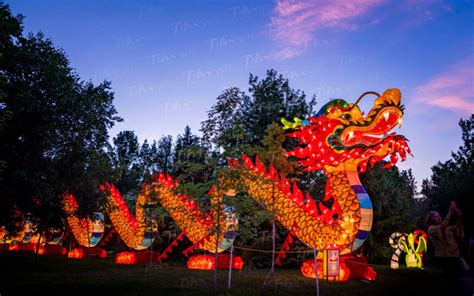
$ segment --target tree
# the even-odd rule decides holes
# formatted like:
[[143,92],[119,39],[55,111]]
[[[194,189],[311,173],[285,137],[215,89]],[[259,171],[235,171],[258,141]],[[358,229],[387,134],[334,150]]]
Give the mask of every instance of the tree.
[[465,231],[465,239],[467,240],[474,235],[474,218],[468,214],[474,212],[474,204],[472,201],[472,194],[474,191],[474,166],[473,162],[474,134],[474,115],[471,114],[469,118],[460,120],[459,125],[462,130],[462,135],[463,145],[459,147],[458,151],[452,154],[452,159],[443,163],[439,162],[432,167],[432,175],[430,180],[423,180],[421,193],[424,197],[424,208],[427,210],[437,210],[444,216],[447,212],[451,200],[455,201],[460,209],[463,213],[463,223]]
[[70,66],[65,53],[40,33],[35,35],[31,34],[25,37],[21,35],[21,17],[13,17],[7,6],[2,4],[0,8],[0,17],[1,59],[0,68],[1,82],[0,87],[2,112],[7,109],[11,116],[4,122],[4,128],[0,136],[0,154],[4,159],[3,178],[0,178],[0,222],[10,228],[15,228],[10,222],[14,220],[14,208],[33,216],[40,232],[51,226],[61,226],[62,195],[67,192],[73,193],[78,199],[82,207],[89,208],[96,207],[100,196],[98,184],[105,180],[108,170],[108,165],[104,149],[108,144],[108,129],[122,118],[117,117],[109,81],[96,86],[89,82],[81,82],[78,76]]
[[[115,179],[114,177],[115,184],[121,193],[125,195],[134,194],[138,190],[143,177],[143,168],[140,162],[140,153],[141,148],[137,137],[133,131],[121,131],[117,136],[113,138],[113,143],[114,145],[109,153],[114,171]],[[147,150],[147,145],[144,144]]]
[[265,78],[261,80],[256,76],[250,74],[249,81],[249,88],[250,96],[246,96],[238,113],[237,117],[243,128],[245,137],[244,140],[246,144],[253,145],[259,145],[264,135],[268,125],[276,122],[279,123],[282,117],[288,118],[299,117],[307,117],[312,113],[312,109],[316,102],[314,97],[307,103],[305,93],[299,90],[295,90],[290,87],[288,79],[285,79],[282,75],[278,75],[276,71],[272,69],[267,71]]
[[[7,4],[0,3],[0,75],[0,135],[4,129],[8,120],[11,119],[12,114],[5,101],[5,95],[4,91],[6,78],[4,73],[1,69],[5,69],[5,52],[12,50],[14,48],[15,44],[21,36],[22,30],[22,15],[13,16]],[[1,183],[3,176],[3,172],[7,164],[1,155],[0,158],[0,181]]]
[[[282,117],[289,118],[298,117],[303,118],[309,116],[315,103],[314,96],[310,103],[306,102],[306,96],[303,92],[294,90],[289,85],[288,80],[274,70],[269,70],[263,80],[251,74],[249,80],[249,96],[236,87],[227,89],[217,98],[217,102],[208,113],[208,119],[201,123],[201,130],[205,141],[218,148],[216,157],[219,167],[226,165],[225,158],[239,158],[243,154],[252,157],[259,155],[260,159],[268,166],[272,164],[281,172],[290,175],[290,179],[295,181],[298,174],[297,162],[287,158],[283,154],[285,148],[289,148],[296,143],[287,140],[279,123]],[[272,227],[272,238],[273,244],[287,233],[275,230],[275,223],[268,222],[273,215],[260,207],[257,203],[245,194],[241,193],[228,202],[235,207],[240,218],[239,235],[239,241],[256,244],[261,242],[254,240],[258,235],[267,232],[268,228]],[[264,260],[266,265],[269,261],[266,256]],[[269,244],[266,239],[264,244]]]
[[169,134],[168,136],[162,136],[158,142],[156,146],[157,151],[156,152],[155,162],[157,167],[157,171],[163,172],[164,173],[168,173],[172,171],[173,163],[173,145],[172,138]]
[[230,155],[234,154],[235,147],[238,147],[239,139],[243,137],[243,130],[236,116],[239,109],[242,103],[247,97],[240,89],[236,87],[225,89],[222,94],[218,96],[216,104],[212,106],[210,111],[208,111],[208,119],[202,122],[201,123],[201,130],[203,133],[203,142],[209,145],[213,144],[217,149],[223,149],[224,155]]
[[388,242],[390,235],[395,232],[402,232],[409,233],[415,230],[418,218],[415,214],[416,205],[415,202],[416,185],[411,170],[400,172],[397,167],[386,169],[381,168],[385,163],[377,163],[376,165],[365,173],[361,175],[361,181],[371,199],[373,208],[373,222],[371,233],[367,241],[363,247],[368,254],[369,258],[372,262],[381,262],[385,263],[389,262],[391,255],[393,251]]
[[174,150],[173,165],[173,174],[179,179],[181,183],[199,183],[208,182],[211,177],[212,179],[213,168],[209,166],[207,151],[206,147],[202,145],[198,136],[192,134],[190,127],[186,126],[183,135],[178,135]]
[[[307,103],[305,93],[299,90],[295,90],[290,87],[289,81],[272,69],[267,71],[266,77],[260,80],[258,76],[250,74],[249,81],[249,96],[236,87],[227,89],[218,97],[216,103],[208,113],[208,120],[201,122],[201,129],[205,143],[209,143],[222,150],[221,158],[231,157],[238,158],[242,153],[254,157],[257,147],[263,147],[262,141],[267,133],[269,125],[280,123],[281,118],[306,117],[310,116],[316,103],[314,97]],[[291,142],[284,141],[283,147],[288,148]],[[219,165],[224,164],[220,159]]]

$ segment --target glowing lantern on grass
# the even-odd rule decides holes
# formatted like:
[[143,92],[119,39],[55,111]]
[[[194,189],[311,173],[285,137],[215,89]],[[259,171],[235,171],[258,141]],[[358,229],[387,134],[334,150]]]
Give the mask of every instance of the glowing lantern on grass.
[[106,250],[102,249],[98,249],[98,254],[97,254],[99,258],[105,258],[107,257],[107,253]]
[[10,244],[9,249],[9,251],[18,251],[19,249],[19,243],[12,243],[14,244]]
[[100,258],[106,258],[107,254],[105,250],[98,248],[76,248],[71,250],[68,254],[68,258],[79,259],[85,258],[85,257],[90,255],[99,257]]
[[135,253],[133,252],[123,252],[116,254],[115,261],[115,263],[120,264],[135,264]]
[[77,249],[74,249],[70,250],[68,254],[68,258],[76,259],[80,259],[84,258],[84,254],[83,249],[75,248]]
[[[189,258],[187,265],[189,269],[211,270],[215,270],[215,259],[216,261],[215,255],[196,255]],[[218,269],[228,269],[230,264],[230,254],[218,254]],[[243,268],[244,263],[241,258],[242,257],[236,256],[232,256],[232,268],[235,269],[239,269],[239,270]]]
[[[375,280],[377,274],[373,268],[368,265],[367,257],[353,257],[341,256],[340,259],[340,263],[339,276],[326,276],[324,269],[324,262],[323,258],[318,258],[318,279],[324,279],[330,281],[343,282],[352,279],[358,279]],[[316,277],[315,268],[315,263],[313,258],[308,260],[304,261],[301,267],[301,272],[305,277],[314,278]]]
[[341,268],[340,265],[340,258],[339,249],[325,249],[323,252],[323,276],[324,278],[335,277],[339,277]]
[[115,257],[115,263],[118,264],[140,264],[152,261],[156,259],[156,255],[155,252],[142,251],[140,252],[121,252],[116,254]]
[[[327,272],[325,275],[324,266],[324,260],[318,258],[318,279],[325,279],[329,281],[336,281],[338,282],[347,281],[350,273],[350,271],[344,263],[340,264],[339,267],[338,276],[327,276]],[[316,278],[315,263],[313,259],[311,259],[303,262],[303,263],[300,269],[301,273],[306,277],[311,278]]]
[[423,253],[426,252],[427,246],[427,236],[425,232],[421,230],[417,230],[412,233],[406,234],[397,232],[392,234],[389,239],[389,242],[392,247],[396,249],[396,250],[392,256],[390,268],[395,269],[399,269],[399,258],[402,252],[406,252],[405,260],[407,267],[413,268],[415,267],[419,268],[423,268]]
[[42,246],[38,248],[38,252],[37,253],[38,255],[42,255],[46,254],[46,251],[44,247]]
[[215,260],[214,256],[204,255],[195,255],[190,258],[187,263],[187,267],[190,269],[211,270],[213,270],[215,265]]
[[4,226],[0,226],[0,244],[4,244],[5,242],[5,238],[7,234],[7,231],[6,231]]
[[45,244],[47,245],[41,246],[38,250],[38,254],[41,255],[65,255],[67,252],[66,248],[60,246],[56,244],[52,245],[51,245]]

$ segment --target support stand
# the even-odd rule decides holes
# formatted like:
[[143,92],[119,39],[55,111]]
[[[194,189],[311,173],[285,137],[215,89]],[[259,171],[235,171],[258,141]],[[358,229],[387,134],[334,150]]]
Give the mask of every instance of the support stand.
[[129,265],[136,264],[144,264],[150,262],[150,257],[151,255],[154,259],[158,257],[158,253],[154,252],[146,251],[131,251],[127,252],[121,252],[116,254],[115,257],[115,263],[118,264],[125,264]]
[[[189,269],[211,270],[215,270],[215,255],[192,255],[188,260],[187,265]],[[244,264],[240,256],[232,256],[232,262],[230,254],[218,254],[217,269],[229,269],[231,263],[233,269],[237,269],[239,270],[243,268]]]
[[[340,258],[340,277],[328,277],[327,280],[330,281],[339,281],[343,282],[352,279],[365,279],[370,281],[375,280],[377,274],[373,268],[368,265],[367,257],[355,257],[345,256]],[[304,261],[300,269],[301,273],[306,277],[312,278],[316,278],[315,259],[309,259]],[[318,273],[318,278],[323,278],[323,259],[317,259]]]
[[91,248],[87,248],[83,247],[81,248],[77,248],[70,250],[68,254],[68,258],[77,259],[81,259],[85,258],[89,256],[96,256],[99,258],[106,258],[107,255],[105,250],[97,247]]

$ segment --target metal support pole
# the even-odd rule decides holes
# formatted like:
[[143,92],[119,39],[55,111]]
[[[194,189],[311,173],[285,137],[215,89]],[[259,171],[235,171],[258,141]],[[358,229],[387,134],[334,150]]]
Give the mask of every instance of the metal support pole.
[[233,255],[233,243],[231,244],[230,255],[229,267],[228,282],[228,289],[230,289],[231,288],[232,274]]
[[318,272],[318,268],[317,257],[318,251],[315,249],[313,249],[314,257],[315,267],[316,283],[316,293],[317,291],[316,295],[319,296],[319,285]]

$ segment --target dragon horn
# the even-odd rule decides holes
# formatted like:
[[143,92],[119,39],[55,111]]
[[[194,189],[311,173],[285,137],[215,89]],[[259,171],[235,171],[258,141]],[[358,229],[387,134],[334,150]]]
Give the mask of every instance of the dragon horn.
[[285,118],[281,118],[281,123],[282,123],[284,127],[283,128],[284,130],[289,129],[293,128],[290,126],[292,125],[291,122],[287,121]]
[[284,130],[288,129],[292,129],[302,125],[302,120],[296,117],[294,117],[294,123],[291,122],[285,119],[286,118],[281,118],[281,121],[284,126],[283,128]]

